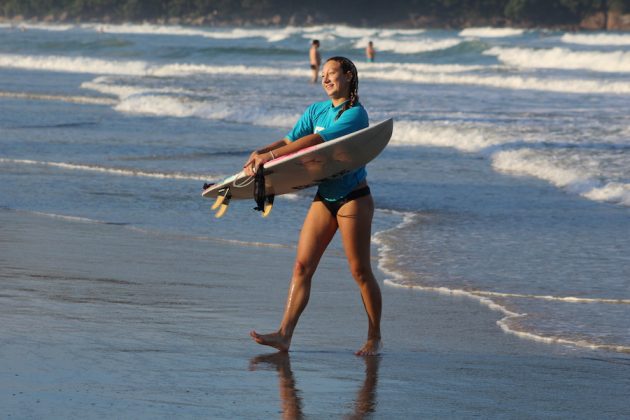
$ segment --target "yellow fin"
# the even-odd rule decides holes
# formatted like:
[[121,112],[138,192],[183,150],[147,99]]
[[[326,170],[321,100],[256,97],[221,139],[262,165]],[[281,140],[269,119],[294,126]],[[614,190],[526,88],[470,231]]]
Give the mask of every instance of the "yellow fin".
[[228,204],[222,204],[218,211],[216,212],[215,217],[217,218],[221,218],[225,213],[228,207]]
[[223,195],[218,195],[216,199],[211,208],[213,210],[217,209],[223,202],[225,198],[225,196]]
[[273,205],[272,203],[266,203],[264,207],[264,209],[262,213],[262,217],[267,217],[270,213],[272,209]]

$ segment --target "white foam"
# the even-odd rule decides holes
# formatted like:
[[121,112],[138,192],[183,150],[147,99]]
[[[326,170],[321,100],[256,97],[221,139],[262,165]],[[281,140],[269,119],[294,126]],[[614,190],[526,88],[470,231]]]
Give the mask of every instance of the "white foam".
[[460,73],[492,69],[492,66],[472,65],[448,64],[435,64],[413,63],[405,63],[383,62],[369,63],[359,62],[355,64],[361,76],[365,70],[371,73],[379,72],[386,73],[394,71],[401,72],[407,72],[411,74],[442,73]]
[[373,71],[366,67],[361,74],[361,78],[417,83],[443,85],[465,85],[484,86],[496,88],[516,90],[530,90],[563,93],[596,94],[630,94],[630,83],[601,80],[569,79],[559,79],[502,75],[490,76],[435,73],[420,73],[413,71],[404,70],[404,68],[394,70],[387,72]]
[[191,101],[185,101],[177,97],[146,94],[141,95],[135,95],[127,97],[120,102],[114,109],[119,112],[134,114],[141,114],[159,116],[188,117],[196,115],[199,108],[203,106],[203,102]]
[[29,211],[28,213],[34,214],[40,216],[68,221],[72,222],[87,223],[102,224],[106,224],[106,222],[99,220],[82,217],[65,215],[53,213],[40,212],[36,211]]
[[[610,181],[601,181],[601,174],[592,171],[583,165],[595,166],[595,162],[591,163],[576,159],[570,159],[570,157],[550,156],[532,149],[525,148],[517,150],[500,151],[492,155],[492,165],[495,170],[506,173],[535,177],[547,181],[556,186],[567,190],[572,193],[580,195],[588,199],[615,203],[630,206],[630,184]],[[577,166],[579,162],[583,166]]]
[[630,52],[620,51],[607,52],[587,51],[580,51],[578,52],[563,48],[542,49],[494,47],[484,52],[485,55],[494,55],[502,62],[508,65],[523,68],[543,68],[573,70],[578,69],[589,70],[599,72],[610,72],[625,73],[630,72]]
[[9,24],[2,27],[7,27],[15,29],[26,30],[36,30],[56,32],[61,32],[70,30],[75,28],[75,25],[58,24],[36,23],[25,23],[13,24]]
[[581,195],[591,200],[605,202],[618,203],[630,207],[630,183],[610,182],[600,187],[595,187]]
[[400,212],[393,210],[380,210],[401,217],[401,222],[393,228],[378,232],[372,235],[371,241],[378,246],[378,267],[384,274],[397,280],[401,280],[405,278],[407,274],[397,267],[394,267],[395,260],[391,253],[391,248],[385,241],[384,236],[398,230],[404,229],[417,220],[421,215],[416,213],[408,212]]
[[155,76],[171,76],[176,77],[197,74],[224,75],[264,76],[288,77],[298,77],[303,78],[307,77],[310,73],[309,69],[285,67],[281,70],[276,67],[250,66],[242,65],[212,65],[182,64],[172,64],[156,67],[151,69],[151,74]]
[[9,68],[16,68],[32,70],[40,70],[60,72],[98,74],[127,75],[148,75],[150,67],[146,62],[140,61],[107,60],[91,58],[77,57],[51,56],[34,56],[10,54],[0,54],[0,67]]
[[166,179],[187,180],[195,180],[207,182],[215,182],[224,178],[223,175],[212,176],[208,175],[183,173],[179,172],[155,172],[133,169],[107,167],[96,165],[71,163],[67,162],[40,161],[34,160],[20,159],[0,158],[0,163],[11,164],[15,164],[52,167],[68,170],[74,170],[104,173],[121,176],[127,176]]
[[523,29],[509,28],[477,27],[479,28],[467,28],[459,32],[459,36],[466,37],[489,38],[497,38],[518,36],[522,35],[525,31]]
[[630,299],[595,298],[590,298],[570,296],[535,295],[531,294],[503,293],[505,292],[477,291],[471,291],[470,293],[476,296],[498,297],[507,298],[532,299],[550,301],[556,301],[570,303],[593,303],[616,304],[625,304],[630,305]]
[[[453,65],[410,65],[402,64],[385,71],[379,66],[362,66],[361,78],[391,81],[446,85],[453,84],[483,86],[517,90],[532,90],[567,93],[604,94],[630,94],[630,83],[603,80],[563,79],[546,79],[531,77],[498,75],[494,76],[487,76],[472,74],[450,74],[474,70],[473,66],[469,67]],[[257,76],[293,77],[306,78],[309,74],[307,69],[299,68],[284,68],[281,73],[277,68],[260,66],[221,66],[186,64],[152,65],[142,61],[110,61],[90,58],[51,56],[24,56],[9,54],[0,54],[0,67],[79,73],[142,76],[182,77],[195,74],[215,74]]]
[[272,127],[289,128],[298,120],[300,115],[296,113],[271,112],[252,105],[236,105],[229,103],[218,102],[214,99],[210,101],[191,99],[195,92],[183,89],[173,88],[156,88],[126,85],[117,85],[107,77],[100,77],[90,82],[84,82],[81,87],[94,90],[106,94],[119,96],[120,101],[113,107],[116,111],[124,113],[174,117],[194,117],[212,120],[220,120]]
[[299,28],[289,27],[278,29],[246,29],[242,28],[224,29],[193,28],[176,25],[136,24],[121,24],[117,25],[109,24],[83,24],[82,28],[106,33],[123,34],[159,35],[180,36],[195,36],[216,39],[224,39],[233,40],[249,38],[264,38],[270,42],[275,42],[283,40],[296,33],[302,32]]
[[[446,49],[451,48],[461,43],[461,39],[452,38],[448,39],[439,39],[439,40],[427,38],[423,39],[419,39],[405,40],[385,39],[378,40],[378,45],[376,45],[379,51],[391,51],[400,54],[415,54]],[[369,38],[364,38],[354,43],[355,48],[364,48],[367,44]]]
[[405,36],[413,36],[422,34],[426,33],[426,29],[382,29],[379,33],[380,36],[385,37],[392,37],[400,35]]
[[478,126],[474,126],[405,121],[396,121],[390,145],[393,146],[423,146],[448,147],[467,152],[478,152],[484,149],[504,143],[508,140],[495,133],[489,128],[485,128]]
[[396,226],[390,229],[376,233],[371,240],[378,246],[379,270],[391,278],[384,280],[384,284],[392,287],[405,288],[453,296],[460,296],[473,299],[492,310],[500,312],[506,316],[497,321],[497,325],[505,332],[522,338],[550,344],[559,344],[621,352],[630,352],[630,347],[589,342],[585,340],[575,340],[552,336],[546,336],[516,329],[510,326],[510,321],[527,316],[527,314],[517,313],[496,302],[492,298],[503,298],[534,299],[565,302],[570,303],[580,303],[630,304],[630,299],[615,299],[562,296],[533,295],[472,290],[456,289],[440,286],[427,286],[409,283],[418,276],[414,273],[406,272],[396,265],[396,259],[387,241],[387,235],[395,236],[395,232],[408,228],[410,224],[418,222],[422,215],[418,213],[389,211],[401,215],[402,221]]
[[[595,343],[587,340],[570,339],[558,336],[547,336],[531,332],[523,331],[514,328],[509,324],[514,320],[528,315],[514,312],[486,297],[486,295],[496,296],[505,295],[500,293],[473,291],[469,291],[461,289],[452,289],[445,287],[430,287],[418,285],[407,285],[398,281],[386,280],[384,282],[387,286],[413,289],[421,291],[437,293],[452,296],[461,296],[473,299],[492,310],[503,313],[505,316],[496,322],[501,329],[503,331],[521,338],[548,344],[555,344],[566,345],[597,350],[604,350],[625,353],[630,353],[630,347],[621,345]],[[571,300],[576,298],[562,298],[561,300],[566,302],[583,303],[583,301]],[[519,295],[505,294],[511,297],[519,297]],[[606,303],[621,303],[616,300],[612,300],[615,302],[603,302]],[[528,298],[533,298],[530,296],[522,296]]]
[[160,87],[159,88],[151,87],[117,84],[109,78],[105,76],[103,77],[99,77],[89,82],[83,82],[80,87],[87,89],[94,90],[106,95],[117,96],[121,99],[127,98],[135,95],[152,94],[196,95],[196,92],[189,90],[180,88]]
[[0,91],[0,97],[20,99],[39,100],[45,100],[66,102],[83,104],[106,105],[113,105],[117,102],[108,98],[103,98],[84,96],[76,96],[56,95],[35,93],[17,92],[4,92]]
[[584,45],[607,46],[605,45],[616,46],[623,46],[630,45],[630,35],[626,34],[606,34],[601,33],[597,34],[564,34],[561,38],[561,42],[567,43]]

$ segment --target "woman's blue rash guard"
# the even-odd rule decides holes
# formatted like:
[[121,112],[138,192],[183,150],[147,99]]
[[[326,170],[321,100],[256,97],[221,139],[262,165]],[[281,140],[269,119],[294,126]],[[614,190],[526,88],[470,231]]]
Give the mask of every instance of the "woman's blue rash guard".
[[[309,106],[290,132],[285,137],[292,142],[307,135],[317,133],[326,141],[332,140],[359,130],[368,127],[369,123],[368,114],[361,104],[357,103],[352,107],[343,112],[339,119],[335,120],[336,116],[343,106],[343,104],[333,108],[332,100],[315,103]],[[336,201],[342,199],[367,177],[365,165],[339,178],[327,181],[319,185],[318,194],[328,201]]]

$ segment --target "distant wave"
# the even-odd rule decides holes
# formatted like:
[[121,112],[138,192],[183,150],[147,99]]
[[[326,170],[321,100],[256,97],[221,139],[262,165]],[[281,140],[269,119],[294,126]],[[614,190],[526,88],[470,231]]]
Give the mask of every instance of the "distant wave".
[[194,117],[211,120],[217,120],[273,127],[290,128],[299,117],[298,113],[271,112],[256,105],[237,105],[226,103],[192,98],[188,96],[195,93],[179,89],[162,88],[156,89],[148,87],[110,84],[106,78],[98,78],[94,81],[82,83],[82,87],[98,91],[105,94],[114,94],[119,96],[119,102],[113,107],[116,111],[124,113],[174,117]]
[[62,162],[42,161],[23,159],[0,158],[0,163],[8,164],[44,166],[59,168],[69,170],[75,170],[106,173],[115,175],[165,179],[194,180],[208,182],[218,181],[224,178],[223,174],[214,176],[208,175],[183,173],[179,172],[156,172],[125,168],[116,168],[97,165]]
[[495,38],[518,36],[522,35],[525,31],[523,29],[507,28],[478,27],[480,28],[468,28],[460,31],[459,35],[463,37]]
[[[454,38],[450,39],[440,39],[421,38],[417,39],[404,40],[382,39],[378,39],[378,46],[379,51],[391,51],[400,54],[415,54],[446,49],[451,48],[460,44],[463,40]],[[365,38],[355,42],[355,48],[362,48],[366,46],[369,39]]]
[[494,76],[457,74],[445,74],[441,73],[429,74],[415,72],[402,69],[385,72],[372,71],[366,68],[360,75],[364,78],[427,84],[484,86],[496,88],[516,90],[529,90],[562,93],[595,94],[630,94],[630,83],[599,80],[571,79],[556,79],[521,76],[498,75]]
[[[75,29],[79,29],[101,33],[151,35],[188,36],[204,37],[206,38],[235,40],[249,38],[263,38],[270,42],[282,41],[296,35],[309,39],[314,38],[327,39],[327,37],[340,38],[358,38],[368,36],[378,37],[379,39],[402,35],[407,36],[419,35],[427,31],[423,29],[376,29],[354,27],[343,25],[320,25],[302,28],[289,26],[281,28],[197,28],[177,25],[137,24],[130,24],[87,23],[78,25],[48,24],[37,23],[33,24],[24,23],[18,26],[26,29],[46,31],[65,31]],[[15,24],[0,24],[0,28],[19,28]]]
[[484,52],[484,54],[497,56],[500,61],[509,65],[524,68],[536,68],[569,69],[569,70],[578,69],[589,70],[599,72],[616,72],[623,73],[630,72],[630,52],[618,51],[611,52],[581,51],[577,52],[562,48],[542,49],[494,47]]
[[309,39],[318,39],[321,41],[333,42],[338,39],[364,39],[365,45],[369,39],[377,40],[380,49],[381,42],[386,41],[391,41],[391,38],[398,37],[409,38],[416,37],[426,32],[424,29],[389,29],[367,28],[361,28],[342,25],[321,25],[312,27],[300,28],[302,38]]
[[117,96],[122,99],[136,95],[147,94],[147,93],[156,94],[192,95],[196,95],[196,92],[189,90],[180,88],[160,87],[148,87],[137,85],[118,84],[111,81],[106,77],[100,77],[88,82],[81,83],[81,87],[87,89],[94,90],[106,95]]
[[529,140],[521,138],[516,142],[513,134],[503,133],[495,127],[478,124],[463,123],[453,124],[400,120],[395,123],[390,147],[411,146],[446,147],[469,153],[481,153],[491,160],[493,169],[499,172],[533,177],[547,181],[555,186],[590,200],[630,206],[630,183],[619,181],[627,177],[627,161],[617,151],[617,145],[611,145],[598,150],[595,154],[588,144],[583,147],[572,144],[558,143],[553,147],[535,148],[539,141],[531,141],[531,146],[514,150],[501,150],[502,148],[529,145]]
[[75,25],[57,24],[51,24],[39,23],[33,24],[24,22],[18,24],[8,23],[4,23],[0,24],[0,28],[13,29],[38,30],[58,32],[65,31],[72,29],[77,27]]
[[355,63],[361,75],[364,71],[369,73],[377,71],[382,72],[386,72],[399,71],[419,74],[422,73],[443,73],[447,74],[452,73],[460,73],[492,69],[492,66],[472,65],[450,64],[433,64],[411,63],[395,63],[389,62],[367,63],[359,63]]
[[303,32],[300,28],[290,27],[279,29],[260,29],[250,28],[217,29],[195,28],[173,25],[137,24],[97,24],[82,24],[81,28],[105,33],[124,34],[165,35],[174,36],[196,36],[215,39],[229,39],[231,40],[249,38],[264,38],[270,42],[275,42],[283,40],[294,34]]
[[[465,66],[449,65],[435,65],[434,71],[425,71],[432,65],[393,65],[389,70],[385,71],[379,66],[361,66],[362,78],[391,81],[401,81],[413,83],[474,85],[517,90],[533,90],[566,93],[601,94],[630,94],[630,83],[603,80],[565,79],[552,79],[520,76],[498,75],[452,74],[456,72],[466,71]],[[240,65],[232,66],[189,64],[152,65],[142,61],[109,61],[97,59],[53,56],[24,56],[8,54],[0,54],[0,67],[80,73],[143,76],[181,77],[196,74],[223,74],[253,76],[279,76],[278,69],[273,67],[249,66]],[[298,67],[282,69],[282,76],[308,78],[308,71]]]
[[182,97],[145,94],[129,97],[122,100],[119,104],[115,106],[115,110],[126,113],[176,117],[195,117],[204,119],[225,121],[271,127],[290,128],[299,118],[301,114],[293,113],[271,112],[256,106],[231,106],[226,103],[218,103],[188,100]]
[[565,34],[561,37],[561,41],[565,43],[588,45],[607,46],[605,45],[616,46],[623,46],[630,45],[630,34],[603,34]]
[[46,100],[66,102],[83,104],[106,105],[113,105],[116,103],[113,99],[84,96],[76,96],[56,95],[35,93],[19,92],[12,92],[0,91],[0,97],[7,98],[23,99],[42,100]]
[[[630,184],[608,180],[601,180],[601,174],[592,174],[585,170],[578,167],[566,158],[567,162],[563,163],[558,157],[548,156],[536,150],[525,148],[525,149],[501,151],[496,153],[492,156],[492,165],[494,169],[501,172],[535,177],[547,181],[556,186],[562,188],[591,200],[620,204],[626,206],[630,206]],[[585,166],[589,162],[583,162]]]
[[151,67],[147,63],[142,61],[108,60],[80,57],[52,56],[34,56],[10,54],[0,54],[0,67],[9,68],[13,68],[73,73],[128,75],[141,76],[150,74]]
[[482,126],[464,125],[439,125],[435,123],[407,121],[404,120],[395,122],[394,129],[390,146],[426,146],[449,147],[466,152],[477,152],[492,146],[500,145],[508,141],[492,130],[484,130]]

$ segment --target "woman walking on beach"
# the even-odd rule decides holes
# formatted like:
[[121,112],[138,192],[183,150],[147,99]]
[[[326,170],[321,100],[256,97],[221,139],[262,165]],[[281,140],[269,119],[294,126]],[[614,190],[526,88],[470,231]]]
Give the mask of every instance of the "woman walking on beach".
[[[260,344],[271,346],[281,351],[288,351],[296,325],[309,300],[312,279],[321,257],[338,229],[341,233],[343,245],[352,275],[359,287],[368,319],[367,341],[355,354],[360,355],[377,355],[381,343],[380,322],[382,300],[379,286],[372,272],[370,258],[371,226],[374,206],[367,182],[365,167],[361,167],[341,177],[321,184],[307,214],[299,237],[297,253],[283,318],[278,331],[266,335],[251,331],[252,338]],[[255,174],[258,167],[271,160],[323,142],[331,140],[368,127],[368,114],[358,100],[358,74],[355,66],[349,59],[342,57],[332,57],[325,62],[322,73],[322,86],[330,100],[311,104],[289,134],[284,138],[252,153],[244,167],[249,176]]]

